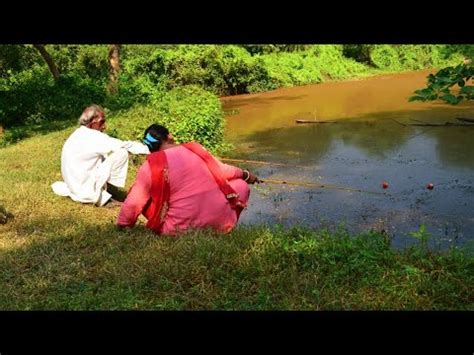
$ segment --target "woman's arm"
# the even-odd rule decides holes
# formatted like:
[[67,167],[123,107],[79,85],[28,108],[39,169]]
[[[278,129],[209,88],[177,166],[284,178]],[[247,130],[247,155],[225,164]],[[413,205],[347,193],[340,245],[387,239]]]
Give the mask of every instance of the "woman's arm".
[[117,224],[119,226],[126,227],[124,226],[133,227],[138,219],[150,197],[151,179],[151,171],[148,162],[145,162],[138,171],[136,180],[129,192],[125,201],[122,206],[118,217]]

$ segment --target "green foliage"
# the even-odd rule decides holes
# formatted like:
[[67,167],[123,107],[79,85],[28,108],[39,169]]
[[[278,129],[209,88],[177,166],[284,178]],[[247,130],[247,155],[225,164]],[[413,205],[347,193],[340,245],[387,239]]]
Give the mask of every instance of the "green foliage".
[[422,224],[419,229],[418,231],[409,233],[410,236],[416,239],[420,242],[423,249],[424,250],[428,250],[428,242],[430,238],[430,234],[427,231],[426,225]]
[[370,52],[370,60],[372,64],[376,67],[380,69],[391,69],[395,70],[400,68],[400,63],[397,50],[393,46],[387,45],[376,45]]
[[427,88],[416,90],[414,96],[410,97],[409,101],[429,101],[439,99],[450,104],[455,105],[464,100],[474,100],[474,86],[467,84],[474,75],[474,67],[469,64],[461,64],[457,66],[444,68],[435,74],[430,74],[427,78]]
[[95,102],[102,102],[105,97],[103,87],[98,86],[96,82],[73,73],[63,74],[58,82],[54,82],[49,72],[43,67],[36,65],[30,69],[22,71],[6,80],[5,79],[0,87],[2,92],[0,96],[0,124],[10,127],[25,124],[27,125],[79,116],[85,106]]
[[197,86],[185,86],[171,90],[165,95],[159,104],[164,119],[168,121],[169,129],[175,133],[178,142],[185,142],[195,140],[212,149],[222,142],[224,131],[224,122],[221,108],[221,104],[218,98],[214,95]]
[[312,46],[308,45],[294,45],[296,44],[288,45],[277,44],[273,45],[272,44],[268,45],[242,45],[242,47],[246,49],[250,54],[254,55],[259,54],[257,55],[283,52],[290,52],[303,51]]
[[273,54],[262,57],[263,60],[271,78],[275,80],[280,86],[287,87],[297,85],[301,85],[320,82],[324,79],[320,69],[315,63],[314,58],[306,56],[304,57],[298,54],[292,53],[281,53],[279,54]]
[[461,57],[464,59],[474,59],[474,46],[472,45],[460,44],[451,44],[453,45],[439,46],[441,47],[440,54],[444,57],[442,58],[455,57]]
[[298,85],[317,83],[330,79],[342,79],[361,74],[367,69],[363,65],[343,56],[342,46],[328,45],[310,46],[306,51],[295,53],[278,53],[260,56],[268,69],[270,75],[279,85],[284,87]]
[[248,55],[247,51],[242,48],[235,46],[230,46],[225,48],[224,49],[222,55],[222,65],[224,82],[229,89],[228,94],[233,94],[253,92],[264,91],[270,90],[276,88],[276,84],[270,77],[267,70],[264,66],[264,62],[259,58],[254,58]]
[[[107,46],[72,46],[48,45],[46,48],[57,65],[61,73],[59,82],[54,82],[46,65],[36,49],[29,45],[22,45],[8,46],[0,45],[0,72],[4,74],[0,76],[0,125],[7,127],[45,123],[57,120],[77,119],[84,107],[93,103],[103,104],[105,97],[105,84],[107,80]],[[11,60],[16,60],[17,64],[10,63]],[[10,69],[5,70],[5,66]]]
[[380,69],[395,71],[400,70],[414,70],[451,65],[461,62],[462,56],[460,53],[450,50],[450,46],[440,45],[375,45],[370,47],[369,51],[370,61],[374,66]]
[[31,68],[35,64],[41,63],[42,59],[36,49],[35,49],[30,45],[0,45],[0,78],[6,79],[12,74],[19,72],[23,70]]
[[[74,73],[90,79],[94,79],[102,83],[107,80],[108,66],[108,45],[45,45],[46,49],[53,59],[58,68],[61,73],[68,74]],[[31,49],[35,51],[37,49]]]
[[54,59],[61,73],[67,73],[73,72],[85,77],[92,78],[103,83],[108,79],[108,45],[47,45],[46,48]]
[[[42,124],[46,127],[51,127],[54,120],[75,121],[83,108],[92,103],[103,105],[119,115],[131,108],[131,117],[139,105],[149,105],[151,111],[174,95],[165,93],[186,86],[197,86],[216,95],[230,95],[266,91],[282,87],[317,83],[329,80],[339,80],[387,71],[412,70],[450,65],[473,53],[473,46],[413,45],[277,45],[124,45],[121,55],[121,68],[118,92],[110,97],[106,95],[105,90],[108,77],[108,45],[47,45],[46,48],[61,72],[61,80],[55,84],[46,64],[34,47],[30,45],[0,45],[0,125],[7,129],[4,139],[12,142],[30,135],[15,128],[22,126],[31,127]],[[466,84],[458,93],[442,91],[439,97],[451,103],[472,97],[472,87]],[[195,126],[189,124],[191,131],[185,134],[177,123],[173,123],[180,134],[187,137],[196,137],[196,128],[202,126],[202,122],[197,122]],[[216,138],[221,135],[218,130],[216,135],[200,137],[213,146],[217,145]],[[436,90],[421,91],[420,99],[436,98]],[[178,112],[186,115],[191,114],[195,108],[184,109],[182,105],[183,110]],[[192,99],[182,101],[193,105]],[[215,127],[215,122],[209,122],[210,127]]]
[[197,141],[213,151],[225,148],[223,144],[224,122],[220,101],[215,95],[195,85],[189,85],[173,89],[167,92],[163,92],[161,96],[147,106],[137,105],[132,109],[110,116],[109,127],[115,136],[122,139],[128,139],[139,140],[143,139],[143,132],[150,125],[154,123],[162,124],[168,128],[178,142]]
[[219,95],[224,95],[246,93],[256,90],[267,90],[274,87],[261,61],[252,57],[245,49],[237,46],[191,45],[184,45],[168,50],[158,47],[154,49],[149,49],[148,56],[133,56],[133,48],[129,48],[130,59],[124,62],[124,72],[132,82],[139,78],[143,78],[139,85],[142,91],[152,96],[150,88],[155,87],[159,90],[166,90],[185,85],[198,85]]

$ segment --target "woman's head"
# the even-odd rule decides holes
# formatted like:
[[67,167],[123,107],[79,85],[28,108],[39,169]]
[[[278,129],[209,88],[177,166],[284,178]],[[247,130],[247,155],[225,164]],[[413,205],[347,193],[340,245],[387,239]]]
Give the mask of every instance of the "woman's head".
[[172,135],[169,132],[167,128],[161,125],[153,124],[145,130],[144,135],[143,143],[148,146],[150,152],[158,151],[160,148],[163,142],[170,142],[170,143],[174,142]]

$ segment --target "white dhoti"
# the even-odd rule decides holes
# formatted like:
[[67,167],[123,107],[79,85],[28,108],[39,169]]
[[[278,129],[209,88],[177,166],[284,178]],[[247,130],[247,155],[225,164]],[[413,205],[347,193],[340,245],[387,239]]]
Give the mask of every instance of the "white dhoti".
[[125,186],[128,168],[129,151],[138,154],[149,154],[148,148],[139,142],[125,142],[108,136],[101,132],[82,127],[72,134],[63,147],[61,170],[64,181],[59,181],[52,184],[53,191],[60,196],[67,196],[75,201],[85,203],[93,203],[101,207],[113,196],[106,191],[108,183],[121,188]]
[[122,148],[115,152],[114,152],[102,162],[97,169],[96,182],[95,187],[100,190],[100,195],[98,201],[95,203],[99,206],[102,206],[110,199],[112,195],[106,191],[107,187],[107,183],[111,184],[117,187],[123,188],[125,185],[128,169],[128,162],[129,158],[127,150]]

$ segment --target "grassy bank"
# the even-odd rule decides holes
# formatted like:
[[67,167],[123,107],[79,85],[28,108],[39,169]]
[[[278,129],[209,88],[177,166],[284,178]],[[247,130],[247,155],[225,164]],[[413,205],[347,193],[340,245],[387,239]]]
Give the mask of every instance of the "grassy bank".
[[[422,246],[401,250],[391,248],[389,239],[382,234],[370,233],[353,236],[344,231],[333,233],[324,230],[314,231],[303,229],[280,230],[263,226],[239,227],[229,235],[221,235],[208,231],[192,232],[180,238],[158,237],[145,230],[142,222],[134,231],[118,232],[113,225],[119,210],[82,205],[54,195],[49,185],[60,178],[60,153],[62,144],[73,128],[31,138],[0,150],[0,202],[16,217],[0,227],[0,310],[58,309],[237,309],[254,310],[271,309],[431,309],[474,310],[474,257],[456,249],[443,252],[429,251]],[[132,165],[127,184],[134,180],[137,166]]]

